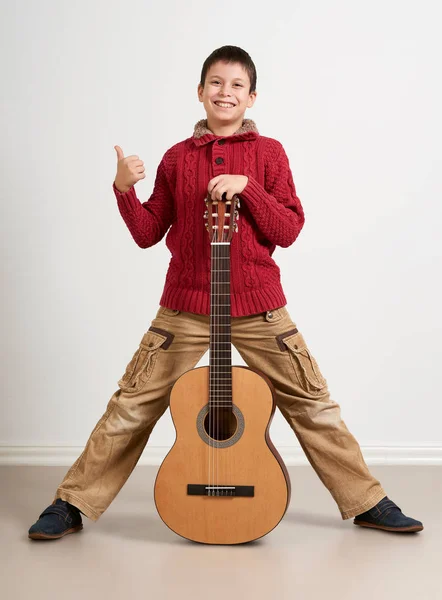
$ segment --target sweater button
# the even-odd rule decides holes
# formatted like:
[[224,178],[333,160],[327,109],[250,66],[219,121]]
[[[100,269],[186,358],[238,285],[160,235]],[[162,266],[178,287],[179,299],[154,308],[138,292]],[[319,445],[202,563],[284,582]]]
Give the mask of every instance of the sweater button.
[[225,139],[220,139],[219,141],[218,139],[218,144],[220,145],[224,145],[226,141]]
[[216,164],[220,164],[224,163],[224,159],[221,157],[217,157],[215,160]]

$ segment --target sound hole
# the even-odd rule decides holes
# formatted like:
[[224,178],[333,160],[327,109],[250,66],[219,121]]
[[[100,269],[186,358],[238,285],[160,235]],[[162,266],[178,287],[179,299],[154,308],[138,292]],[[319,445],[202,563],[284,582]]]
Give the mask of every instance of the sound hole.
[[237,427],[237,421],[236,417],[233,413],[231,408],[221,407],[214,408],[210,408],[204,420],[204,428],[208,436],[213,439],[219,441],[226,440],[232,437],[236,431]]

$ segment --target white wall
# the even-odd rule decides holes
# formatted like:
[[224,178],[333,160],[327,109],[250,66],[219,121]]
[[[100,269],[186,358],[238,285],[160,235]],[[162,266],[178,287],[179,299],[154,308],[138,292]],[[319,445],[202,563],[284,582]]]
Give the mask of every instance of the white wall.
[[[258,70],[258,100],[245,116],[255,120],[261,134],[280,139],[286,150],[306,216],[305,227],[292,247],[276,250],[274,256],[281,268],[288,309],[318,361],[344,419],[368,458],[442,459],[440,370],[441,356],[441,153],[440,3],[433,1],[374,0],[369,3],[346,0],[324,1],[160,1],[39,1],[1,3],[2,84],[0,193],[2,201],[3,291],[1,459],[8,461],[74,461],[102,413],[140,339],[157,310],[170,255],[163,241],[146,251],[137,247],[119,214],[112,187],[116,166],[115,144],[145,160],[147,178],[137,184],[137,193],[144,202],[150,195],[158,162],[167,148],[192,134],[196,120],[206,117],[196,92],[203,61],[215,48],[225,44],[239,45],[249,52]],[[270,433],[285,457],[303,455],[293,433],[278,412]],[[155,428],[145,453],[160,455],[175,439],[168,411]],[[244,364],[235,350],[234,363]]]

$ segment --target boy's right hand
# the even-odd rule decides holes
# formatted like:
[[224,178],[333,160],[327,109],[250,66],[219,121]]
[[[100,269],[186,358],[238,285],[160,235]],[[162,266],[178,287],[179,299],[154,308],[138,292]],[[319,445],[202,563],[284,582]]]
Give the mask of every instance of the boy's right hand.
[[117,189],[122,193],[127,192],[138,180],[145,178],[144,162],[136,155],[125,157],[121,148],[118,145],[114,146],[117,153],[117,171],[114,182]]

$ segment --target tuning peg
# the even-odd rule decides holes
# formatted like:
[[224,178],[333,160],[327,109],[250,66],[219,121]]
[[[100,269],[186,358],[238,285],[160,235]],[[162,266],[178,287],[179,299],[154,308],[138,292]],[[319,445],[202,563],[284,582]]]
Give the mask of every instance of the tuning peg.
[[204,214],[204,219],[208,219],[208,210],[206,210]]

